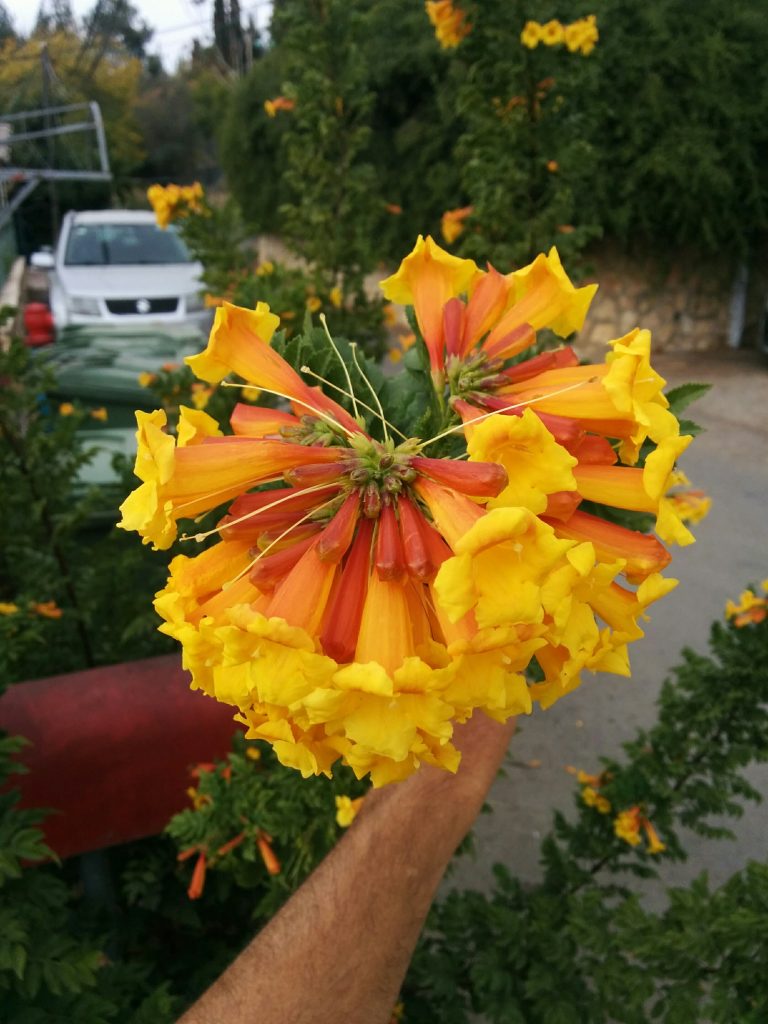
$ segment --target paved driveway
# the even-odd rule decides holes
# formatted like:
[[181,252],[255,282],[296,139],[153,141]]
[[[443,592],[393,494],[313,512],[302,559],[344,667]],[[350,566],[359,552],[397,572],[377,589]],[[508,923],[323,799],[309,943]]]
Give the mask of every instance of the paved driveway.
[[[744,584],[768,577],[768,360],[753,353],[730,352],[720,355],[660,356],[653,362],[672,385],[689,380],[713,383],[713,390],[689,411],[706,429],[680,461],[693,483],[710,493],[714,503],[710,516],[694,528],[699,542],[685,549],[676,549],[672,569],[681,582],[678,588],[656,607],[644,639],[632,646],[633,678],[626,680],[604,676],[589,677],[579,690],[550,709],[522,721],[511,750],[513,764],[492,790],[493,815],[483,817],[478,826],[478,860],[463,860],[447,884],[480,887],[489,885],[491,864],[501,861],[522,879],[534,881],[539,875],[537,842],[550,825],[552,808],[570,808],[574,781],[562,768],[569,763],[590,770],[597,765],[596,755],[617,753],[620,743],[654,721],[654,703],[664,677],[685,644],[703,651],[711,620],[722,615],[726,598],[738,595]],[[706,867],[715,883],[724,880],[751,858],[764,860],[768,854],[768,799],[735,824],[738,841],[706,841],[690,836],[688,863],[664,868],[664,878],[671,884],[682,883]],[[750,779],[768,798],[768,765],[750,770]],[[540,767],[528,767],[530,761],[541,762]]]

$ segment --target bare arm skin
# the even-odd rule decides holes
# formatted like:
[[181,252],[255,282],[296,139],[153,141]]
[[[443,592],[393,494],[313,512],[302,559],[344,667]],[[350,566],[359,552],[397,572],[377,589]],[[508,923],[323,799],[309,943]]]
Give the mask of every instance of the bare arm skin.
[[456,730],[456,741],[463,758],[456,776],[425,765],[406,781],[371,792],[354,824],[324,861],[225,972],[182,1018],[178,1024],[349,1024],[387,1024],[430,905],[453,852],[472,825],[499,768],[514,729],[514,721],[502,726],[476,711],[472,721]]

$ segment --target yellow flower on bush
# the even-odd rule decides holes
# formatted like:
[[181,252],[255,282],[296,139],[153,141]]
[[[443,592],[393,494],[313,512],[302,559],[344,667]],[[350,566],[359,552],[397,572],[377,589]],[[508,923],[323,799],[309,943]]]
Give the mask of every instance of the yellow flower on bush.
[[329,291],[329,299],[334,308],[339,309],[342,307],[343,301],[343,293],[341,288],[337,285]]
[[703,520],[711,511],[712,499],[702,490],[693,488],[685,474],[676,468],[669,477],[666,496],[673,506],[676,516],[683,522],[690,522],[695,524]]
[[600,814],[610,814],[611,806],[610,801],[598,791],[608,779],[607,773],[589,774],[581,770],[577,771],[569,767],[567,770],[572,774],[576,774],[579,783],[582,787],[581,798],[585,805],[596,809]]
[[155,373],[144,371],[139,374],[137,379],[140,386],[146,388],[150,386],[157,378]]
[[207,406],[214,390],[200,382],[196,382],[191,385],[191,395],[193,404],[197,410],[204,410]]
[[18,613],[19,609],[18,605],[12,602],[0,602],[0,615],[9,616]]
[[542,40],[542,25],[536,21],[530,20],[525,25],[521,34],[520,40],[523,45],[530,49],[536,48]]
[[336,822],[340,827],[345,828],[350,826],[359,812],[363,802],[363,797],[352,799],[347,796],[335,796],[336,810],[336,814],[335,818]]
[[441,221],[441,231],[444,238],[447,243],[452,244],[463,232],[465,228],[464,222],[472,213],[474,208],[470,206],[449,210],[443,213]]
[[652,824],[637,805],[631,808],[620,812],[614,820],[614,831],[616,836],[633,847],[639,846],[642,841],[641,830],[645,831],[647,842],[646,853],[653,855],[663,852],[666,848]]
[[309,295],[306,300],[306,307],[312,314],[322,309],[323,304],[321,299],[315,295]]
[[564,40],[569,52],[580,52],[585,56],[592,52],[599,38],[595,14],[579,20],[565,27],[564,32]]
[[[733,625],[740,628],[750,624],[758,624],[764,621],[768,615],[768,597],[761,597],[749,588],[741,593],[738,603],[728,599],[725,609],[726,618],[732,621]],[[768,591],[768,578],[762,583],[763,589]]]
[[597,792],[597,790],[591,786],[586,786],[582,789],[581,798],[586,806],[593,807],[601,814],[606,814],[610,813],[611,807],[610,801],[605,797]]
[[66,417],[74,414],[75,408],[73,404],[69,402],[62,402],[59,407],[59,414]]
[[256,276],[267,276],[272,275],[275,271],[275,266],[273,262],[268,260],[262,262],[256,267]]
[[158,227],[165,228],[175,220],[186,217],[193,213],[203,213],[205,209],[203,204],[204,194],[202,186],[198,181],[188,186],[182,186],[175,184],[164,186],[157,184],[150,186],[147,191],[147,198],[155,214]]
[[467,21],[464,11],[450,0],[426,0],[425,7],[429,19],[435,30],[435,35],[441,47],[445,49],[456,48],[471,31],[471,24]]
[[541,27],[541,40],[545,45],[550,46],[560,45],[564,40],[564,27],[558,20],[552,19]]
[[275,118],[278,112],[289,112],[295,109],[295,101],[287,97],[281,95],[274,98],[265,100],[264,105],[265,111],[270,118]]
[[55,601],[45,601],[47,602],[34,603],[30,605],[30,610],[34,613],[42,617],[55,620],[62,618],[63,612],[58,606]]
[[102,406],[91,410],[90,417],[98,421],[105,422],[108,420],[108,413],[106,408]]

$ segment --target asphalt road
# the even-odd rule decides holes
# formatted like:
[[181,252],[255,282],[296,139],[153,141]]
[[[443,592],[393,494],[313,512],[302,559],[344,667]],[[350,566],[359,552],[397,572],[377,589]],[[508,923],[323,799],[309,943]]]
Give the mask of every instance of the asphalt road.
[[[706,428],[680,460],[692,483],[710,494],[714,504],[708,517],[694,529],[698,543],[676,551],[668,573],[680,579],[680,587],[653,608],[645,638],[632,646],[632,679],[589,675],[580,689],[548,710],[519,721],[519,731],[512,743],[506,777],[495,783],[490,800],[494,813],[478,820],[476,859],[460,859],[446,886],[488,888],[493,864],[500,861],[522,880],[534,882],[540,875],[538,859],[540,837],[549,829],[553,809],[570,809],[575,780],[563,770],[569,764],[593,771],[599,754],[617,754],[621,743],[655,720],[654,704],[663,680],[684,645],[704,651],[711,621],[721,616],[727,598],[737,597],[744,585],[768,577],[768,360],[752,352],[728,352],[720,355],[658,356],[653,363],[672,386],[689,380],[713,383],[713,390],[687,413]],[[663,866],[663,880],[670,885],[683,884],[706,868],[715,884],[722,882],[751,859],[765,860],[768,855],[768,800],[762,805],[749,805],[742,820],[730,824],[738,836],[735,842],[689,838],[687,863]],[[768,765],[750,768],[750,780],[768,798]],[[647,889],[653,904],[662,899],[662,887],[651,884]]]

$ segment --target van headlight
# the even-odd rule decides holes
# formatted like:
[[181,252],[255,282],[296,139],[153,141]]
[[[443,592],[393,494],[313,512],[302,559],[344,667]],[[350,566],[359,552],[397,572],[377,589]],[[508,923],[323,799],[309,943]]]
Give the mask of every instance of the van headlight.
[[67,306],[70,314],[84,316],[100,316],[100,307],[97,299],[83,296],[69,296],[67,300]]
[[185,294],[185,299],[186,311],[189,313],[199,312],[203,311],[205,307],[203,294],[200,290]]

